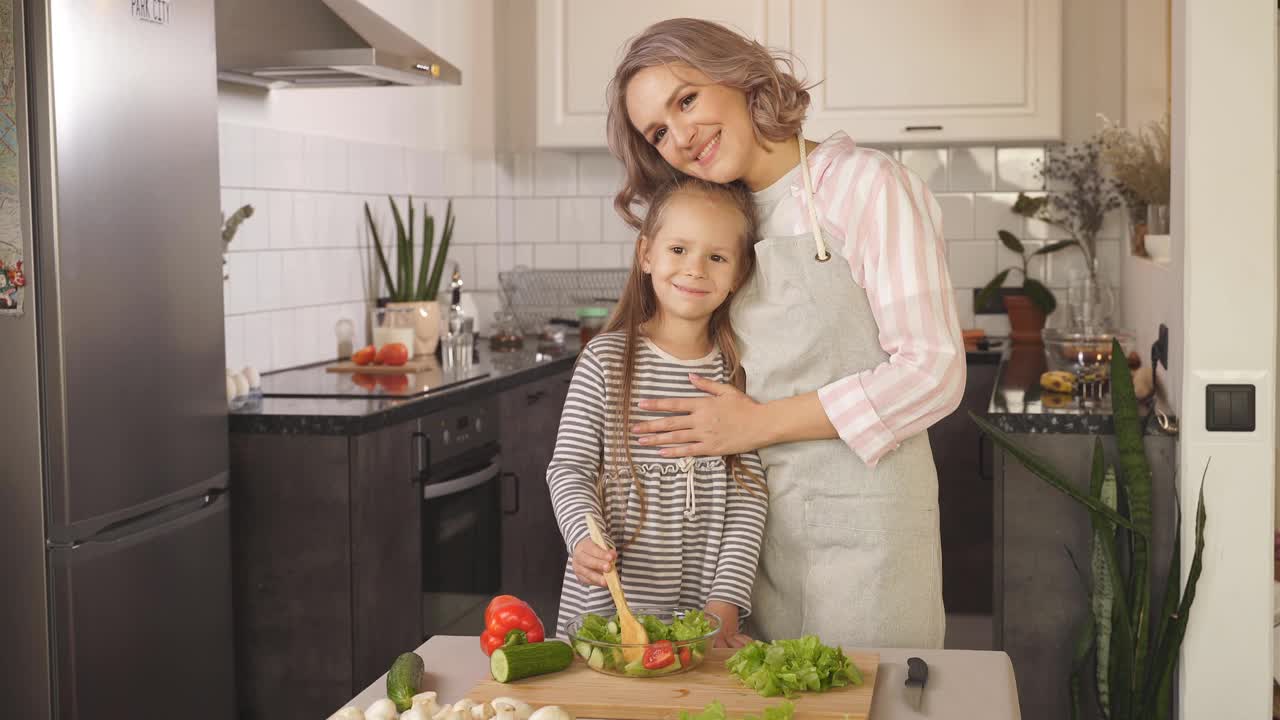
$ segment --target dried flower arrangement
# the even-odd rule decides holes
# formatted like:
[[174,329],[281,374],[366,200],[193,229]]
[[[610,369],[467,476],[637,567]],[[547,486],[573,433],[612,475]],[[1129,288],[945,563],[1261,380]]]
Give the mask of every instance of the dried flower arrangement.
[[1045,180],[1049,190],[1046,195],[1033,197],[1020,193],[1012,210],[1017,214],[1045,222],[1066,232],[1070,239],[1051,244],[1054,249],[1074,245],[1083,253],[1087,270],[1096,277],[1096,239],[1108,213],[1121,207],[1124,201],[1119,183],[1105,174],[1101,161],[1103,142],[1098,134],[1083,143],[1050,147],[1043,162],[1037,163],[1037,175]]
[[1102,142],[1102,158],[1117,181],[1139,201],[1144,205],[1167,205],[1170,199],[1171,169],[1169,116],[1167,112],[1160,120],[1147,123],[1135,133],[1111,121],[1104,115],[1098,114],[1104,125],[1098,136]]

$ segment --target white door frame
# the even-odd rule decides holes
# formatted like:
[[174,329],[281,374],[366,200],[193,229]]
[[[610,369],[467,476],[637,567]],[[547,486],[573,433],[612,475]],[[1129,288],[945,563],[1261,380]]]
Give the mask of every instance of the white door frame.
[[[1197,494],[1206,462],[1210,462],[1204,492],[1208,520],[1203,570],[1182,651],[1177,703],[1181,719],[1271,717],[1273,584],[1271,541],[1274,525],[1275,455],[1277,113],[1276,6],[1275,0],[1174,0],[1172,22],[1173,236],[1181,239],[1184,338],[1172,338],[1171,363],[1182,367],[1179,477],[1182,513],[1182,575],[1185,580],[1192,555]],[[1206,386],[1214,382],[1256,385],[1256,429],[1252,432],[1210,432],[1206,430]]]

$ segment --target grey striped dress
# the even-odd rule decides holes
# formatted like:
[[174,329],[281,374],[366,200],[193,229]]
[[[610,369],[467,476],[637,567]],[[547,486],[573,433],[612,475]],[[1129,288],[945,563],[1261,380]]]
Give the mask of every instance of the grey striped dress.
[[[752,589],[765,525],[767,502],[764,491],[747,492],[733,480],[722,457],[663,459],[655,450],[631,442],[632,457],[641,479],[646,506],[644,521],[640,527],[640,497],[627,472],[620,480],[611,474],[606,486],[608,522],[600,526],[617,544],[635,538],[619,555],[618,571],[631,608],[703,607],[712,598],[739,606],[741,618],[750,614]],[[602,458],[626,457],[617,446],[618,415],[615,408],[620,396],[624,334],[608,333],[596,336],[582,352],[570,386],[547,479],[554,510],[570,555],[565,571],[557,629],[562,636],[568,620],[583,612],[613,613],[613,603],[606,588],[580,584],[572,568],[572,548],[589,535],[585,515],[603,516],[595,487]],[[691,372],[722,383],[727,375],[719,350],[697,360],[678,360],[645,339],[638,344],[632,400],[700,396],[687,379]],[[765,477],[757,454],[740,455],[743,466],[757,478]],[[655,418],[664,414],[632,409],[632,423]]]

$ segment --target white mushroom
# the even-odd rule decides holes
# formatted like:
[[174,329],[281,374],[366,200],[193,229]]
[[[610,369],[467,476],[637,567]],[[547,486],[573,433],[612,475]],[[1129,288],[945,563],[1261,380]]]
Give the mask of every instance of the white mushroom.
[[[412,710],[418,710],[422,716],[422,720],[432,720],[439,713],[441,709],[437,702],[437,693],[429,690],[428,692],[418,693],[411,698]],[[404,720],[403,715],[401,720]]]
[[503,714],[503,709],[502,704],[508,706],[512,713],[511,717],[515,720],[528,720],[533,711],[532,707],[527,703],[520,700],[508,697],[499,697],[490,702],[500,719]]
[[349,706],[343,708],[336,713],[330,716],[329,720],[365,720],[365,714],[357,707],[353,706]]
[[469,715],[472,708],[476,705],[475,701],[468,698],[464,698],[459,700],[453,704],[452,709],[457,711],[465,715]]
[[432,720],[464,720],[464,715],[451,707],[445,707],[434,716]]
[[500,702],[496,700],[491,703],[496,712],[496,720],[517,720],[514,706],[506,702]]
[[471,720],[492,720],[497,713],[490,703],[479,703],[470,708]]
[[411,708],[399,716],[399,720],[431,720],[431,718],[423,713],[419,708],[411,707]]
[[575,716],[566,710],[558,706],[544,706],[532,713],[529,720],[575,720]]
[[387,698],[383,698],[372,703],[365,711],[365,720],[397,720],[398,716],[394,702]]

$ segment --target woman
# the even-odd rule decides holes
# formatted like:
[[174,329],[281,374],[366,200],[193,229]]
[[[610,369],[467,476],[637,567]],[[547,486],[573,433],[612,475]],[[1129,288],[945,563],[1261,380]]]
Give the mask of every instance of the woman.
[[644,206],[660,185],[681,173],[723,184],[741,179],[753,192],[765,239],[756,245],[758,267],[733,304],[732,320],[746,377],[746,392],[690,376],[706,398],[647,401],[640,408],[678,414],[634,426],[641,444],[661,446],[666,457],[725,455],[758,449],[767,469],[770,499],[767,533],[755,587],[751,634],[770,640],[816,633],[828,644],[865,647],[941,647],[944,634],[936,475],[925,429],[958,407],[966,371],[942,239],[939,207],[919,178],[882,153],[858,147],[841,132],[820,143],[802,139],[801,127],[810,96],[785,59],[713,22],[678,18],[656,24],[633,40],[609,87],[609,147],[626,166],[626,180],[614,206],[633,226],[639,222],[632,205]]

